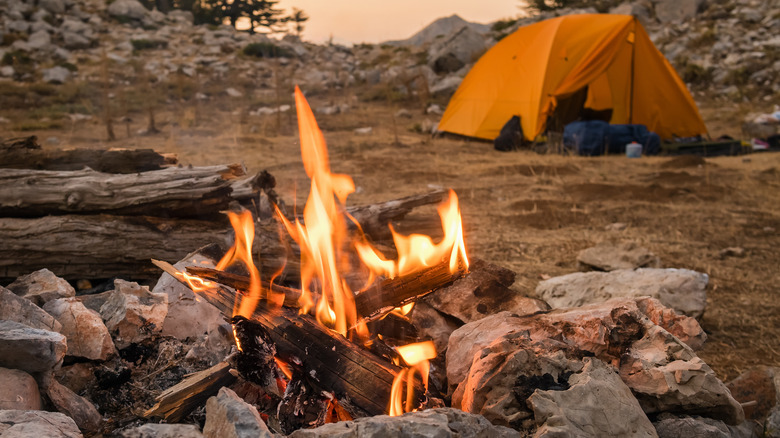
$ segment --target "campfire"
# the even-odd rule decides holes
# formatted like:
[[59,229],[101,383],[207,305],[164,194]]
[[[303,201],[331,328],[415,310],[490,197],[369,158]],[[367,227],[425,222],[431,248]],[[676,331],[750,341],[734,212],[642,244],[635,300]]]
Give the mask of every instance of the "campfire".
[[[390,257],[372,243],[346,208],[347,197],[356,189],[350,176],[331,172],[325,140],[301,91],[295,88],[303,164],[312,185],[301,217],[289,219],[279,207],[275,208],[276,218],[300,249],[300,288],[293,288],[275,284],[275,277],[263,279],[252,255],[255,221],[250,211],[227,212],[235,234],[235,242],[213,268],[191,267],[181,272],[166,262],[154,261],[157,265],[175,277],[230,318],[237,350],[229,362],[238,375],[278,399],[277,418],[283,433],[359,416],[386,414],[393,416],[417,410],[424,406],[443,406],[443,402],[428,391],[429,360],[438,356],[433,341],[411,342],[383,321],[389,319],[405,321],[416,300],[467,275],[469,265],[457,196],[452,190],[438,209],[444,237],[437,241],[423,234],[402,235],[390,226],[396,257]],[[160,403],[146,415],[165,415]],[[192,397],[192,387],[178,396]]]

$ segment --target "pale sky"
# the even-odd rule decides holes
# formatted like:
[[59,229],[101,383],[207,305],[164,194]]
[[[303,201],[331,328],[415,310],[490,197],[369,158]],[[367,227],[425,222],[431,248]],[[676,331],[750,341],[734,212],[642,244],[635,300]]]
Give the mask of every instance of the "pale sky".
[[406,39],[436,19],[456,14],[469,21],[483,23],[488,23],[499,19],[518,17],[520,0],[315,0],[281,0],[277,6],[283,8],[288,14],[294,6],[302,10],[311,18],[304,24],[303,39],[309,41],[320,43],[328,40],[332,34],[334,43],[376,43],[389,40]]

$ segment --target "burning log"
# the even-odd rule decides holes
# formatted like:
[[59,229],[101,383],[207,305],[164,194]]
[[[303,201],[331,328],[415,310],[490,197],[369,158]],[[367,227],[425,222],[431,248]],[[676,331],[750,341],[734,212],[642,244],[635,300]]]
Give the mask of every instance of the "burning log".
[[69,171],[80,170],[87,167],[98,172],[128,174],[162,169],[169,166],[177,164],[178,160],[174,154],[160,154],[151,149],[139,149],[135,150],[121,149],[100,150],[84,149],[58,150],[44,150],[38,145],[36,136],[11,139],[0,143],[0,168],[49,170],[54,171]]
[[[465,274],[465,268],[451,273],[447,264],[441,263],[434,266],[415,273],[391,279],[387,279],[373,285],[355,296],[355,304],[357,313],[367,320],[373,320],[385,315],[394,309],[415,301],[440,288],[448,286]],[[250,282],[250,277],[201,267],[188,267],[186,272],[204,279],[214,281],[241,291],[249,290]],[[297,301],[301,294],[300,290],[274,285],[273,291],[285,294],[284,306],[297,307]],[[270,285],[263,282],[263,287],[267,289]]]
[[[296,311],[284,308],[270,309],[261,302],[252,314],[252,321],[259,323],[267,330],[276,347],[277,357],[287,363],[300,363],[308,373],[314,383],[319,389],[333,393],[348,411],[353,408],[356,414],[380,415],[386,413],[393,381],[400,368],[387,362],[320,325],[307,315],[298,315]],[[200,295],[227,315],[231,315],[234,307],[235,296],[224,289],[217,289],[213,292]],[[421,383],[415,381],[415,393],[422,397],[425,391]]]
[[179,421],[195,408],[203,403],[210,397],[218,392],[221,387],[232,384],[236,378],[230,372],[230,365],[226,362],[222,362],[210,368],[191,375],[172,387],[166,390],[156,397],[157,403],[143,414],[145,418],[156,417],[162,418],[171,424]]
[[161,217],[188,217],[192,218],[217,215],[229,206],[231,189],[229,181],[245,175],[245,169],[240,164],[188,168],[170,168],[158,171],[129,174],[107,174],[88,169],[73,171],[58,171],[15,169],[0,169],[0,185],[9,189],[0,192],[0,215],[7,217],[29,217],[73,213],[89,214],[102,213],[124,215],[151,215]]

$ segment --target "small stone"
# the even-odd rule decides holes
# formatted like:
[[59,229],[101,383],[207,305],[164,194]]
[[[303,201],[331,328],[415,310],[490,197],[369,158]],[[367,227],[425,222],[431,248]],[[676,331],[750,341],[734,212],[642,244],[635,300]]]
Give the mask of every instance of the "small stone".
[[28,299],[19,296],[4,287],[0,286],[0,320],[7,320],[27,325],[34,328],[57,332],[61,332],[62,326],[53,316],[43,310]]
[[75,296],[75,289],[65,280],[56,276],[53,272],[45,268],[18,278],[6,288],[17,294],[30,300],[38,306],[42,306],[47,302],[53,299],[71,297]]
[[395,114],[395,118],[407,118],[411,119],[413,117],[411,112],[408,110],[403,108],[398,110]]
[[301,429],[290,434],[287,438],[375,438],[398,437],[424,437],[447,438],[465,437],[484,438],[521,438],[520,432],[505,427],[493,425],[481,415],[471,414],[452,408],[439,408],[407,413],[401,416],[392,417],[387,415],[359,418],[355,420],[328,424],[312,429]]
[[68,81],[72,73],[67,69],[60,66],[56,66],[51,68],[42,70],[42,78],[44,82],[56,84],[62,84]]
[[55,332],[33,328],[22,324],[10,321],[0,321],[0,367],[20,369],[30,373],[49,371],[61,364],[67,350],[66,338],[62,335]]
[[358,135],[368,135],[372,134],[374,128],[370,127],[364,127],[362,128],[355,128],[353,132]]
[[189,424],[161,424],[151,423],[118,432],[119,438],[203,438],[203,435],[197,426]]
[[737,426],[728,425],[721,421],[710,418],[698,416],[678,416],[668,413],[664,413],[659,415],[654,425],[658,434],[659,438],[687,438],[691,437],[704,438],[749,438],[762,436],[763,431],[760,425],[750,422],[744,422]]
[[55,370],[55,379],[75,393],[80,393],[90,385],[95,379],[95,365],[88,362],[80,362],[68,366],[64,366],[57,370]]
[[114,283],[115,289],[106,302],[101,308],[100,313],[114,339],[115,344],[118,349],[123,349],[134,343],[138,343],[157,335],[161,332],[165,318],[167,314],[168,298],[166,294],[150,292],[148,286],[141,286],[136,283],[117,279]]
[[102,417],[91,402],[75,393],[55,380],[52,375],[41,377],[42,383],[42,388],[54,407],[60,412],[65,414],[72,418],[80,430],[87,433],[93,433],[99,431],[102,421]]
[[616,223],[609,224],[605,227],[605,231],[622,231],[626,229],[627,225],[624,223],[618,223],[620,222]]
[[69,417],[61,413],[36,410],[0,410],[0,435],[4,438],[24,438],[28,437],[51,438],[84,438],[73,420]]
[[67,356],[83,357],[87,359],[104,361],[116,353],[112,339],[99,313],[85,307],[83,303],[74,298],[64,298],[50,301],[44,305],[44,310],[56,318],[62,325],[62,334],[66,336],[68,347]]
[[242,97],[244,94],[234,88],[230,87],[225,90],[228,95],[235,98]]
[[746,254],[744,248],[738,247],[730,247],[724,249],[719,252],[719,258],[723,259],[728,257],[743,258]]
[[746,418],[764,423],[774,410],[780,412],[780,367],[757,366],[748,370],[733,380],[729,382],[727,386],[735,399],[743,404]]
[[441,108],[438,104],[431,104],[426,110],[426,114],[433,115],[439,115],[443,114],[443,110]]
[[221,438],[225,437],[244,438],[255,438],[272,437],[271,433],[255,408],[244,401],[231,389],[223,387],[216,396],[209,398],[206,404],[206,420],[203,430],[203,435],[207,438]]
[[0,368],[0,410],[40,410],[42,405],[38,386],[34,378],[29,374],[23,371],[12,369]]

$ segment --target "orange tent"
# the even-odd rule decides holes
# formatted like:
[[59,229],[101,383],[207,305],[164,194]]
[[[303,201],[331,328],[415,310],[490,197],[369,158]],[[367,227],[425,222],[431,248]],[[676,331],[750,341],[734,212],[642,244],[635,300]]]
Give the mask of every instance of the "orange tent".
[[523,27],[503,39],[481,57],[465,78],[451,99],[439,125],[440,131],[493,140],[504,124],[514,115],[520,116],[523,133],[530,141],[545,130],[547,117],[553,114],[558,102],[588,87],[585,108],[596,110],[612,109],[611,124],[643,124],[664,139],[706,134],[706,129],[691,95],[673,68],[651,41],[646,31],[634,17],[624,15],[582,14],[554,18]]

